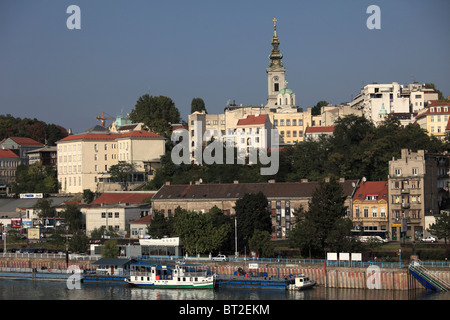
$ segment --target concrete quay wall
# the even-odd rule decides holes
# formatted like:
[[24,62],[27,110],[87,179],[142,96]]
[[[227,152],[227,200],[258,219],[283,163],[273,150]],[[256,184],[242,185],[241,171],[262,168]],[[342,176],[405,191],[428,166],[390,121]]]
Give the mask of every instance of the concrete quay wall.
[[[374,269],[343,267],[286,265],[286,266],[267,265],[261,266],[256,270],[249,270],[245,267],[246,272],[266,273],[270,277],[289,277],[289,275],[294,275],[304,274],[315,280],[319,286],[323,286],[332,288],[365,289],[404,290],[420,289],[424,287],[408,272],[407,268],[397,269],[387,269],[378,268]],[[212,271],[221,274],[233,275],[243,265],[214,263],[210,266]],[[433,275],[450,284],[450,270],[429,270]]]

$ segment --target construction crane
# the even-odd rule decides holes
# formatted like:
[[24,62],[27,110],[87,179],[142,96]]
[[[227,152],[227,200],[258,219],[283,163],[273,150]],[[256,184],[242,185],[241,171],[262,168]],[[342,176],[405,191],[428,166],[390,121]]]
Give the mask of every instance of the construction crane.
[[104,128],[105,126],[105,120],[116,120],[115,118],[105,117],[104,112],[102,112],[101,116],[94,117],[98,120],[102,120],[101,124]]

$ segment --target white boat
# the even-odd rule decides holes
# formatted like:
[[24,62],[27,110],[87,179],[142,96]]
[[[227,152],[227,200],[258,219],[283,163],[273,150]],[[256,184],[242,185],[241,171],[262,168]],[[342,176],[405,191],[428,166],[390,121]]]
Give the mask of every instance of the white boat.
[[166,266],[140,262],[141,263],[132,264],[130,274],[125,280],[129,285],[153,288],[196,289],[210,289],[214,288],[215,282],[215,275],[209,274],[208,271],[203,270],[201,266],[186,264],[178,264],[174,266]]
[[290,290],[301,290],[313,287],[316,283],[316,281],[311,279],[310,280],[308,276],[301,274],[303,275],[297,276],[295,277],[293,283],[289,284],[287,289]]

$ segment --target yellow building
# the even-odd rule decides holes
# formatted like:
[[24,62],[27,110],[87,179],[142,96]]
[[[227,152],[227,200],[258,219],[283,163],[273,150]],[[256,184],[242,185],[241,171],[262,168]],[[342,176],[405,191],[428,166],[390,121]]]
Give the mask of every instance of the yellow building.
[[449,121],[450,111],[450,103],[439,102],[434,100],[432,103],[420,111],[416,117],[416,123],[422,128],[426,130],[429,136],[434,136],[440,139],[445,139],[445,132]]
[[353,207],[352,219],[354,227],[354,233],[362,236],[365,235],[378,235],[387,239],[389,230],[388,225],[388,181],[379,181],[375,182],[369,181],[363,181],[355,192],[353,198],[352,209]]
[[71,135],[58,141],[57,146],[58,170],[58,179],[62,193],[80,193],[85,189],[102,192],[113,188],[113,191],[121,187],[115,184],[110,186],[110,176],[109,169],[120,161],[135,164],[137,172],[134,177],[136,183],[143,183],[152,178],[155,167],[159,167],[160,158],[165,152],[165,138],[153,133],[142,130],[138,130],[124,133],[112,133],[100,126],[96,126],[82,134]]

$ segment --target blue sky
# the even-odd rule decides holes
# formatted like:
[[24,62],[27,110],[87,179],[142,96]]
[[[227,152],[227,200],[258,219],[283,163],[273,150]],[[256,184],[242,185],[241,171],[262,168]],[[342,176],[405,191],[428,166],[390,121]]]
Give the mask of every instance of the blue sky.
[[[94,118],[103,112],[112,117],[130,112],[142,94],[169,96],[174,101],[183,118],[187,119],[192,98],[203,98],[209,113],[221,113],[229,100],[245,105],[266,104],[267,94],[266,68],[270,51],[274,17],[278,19],[277,28],[288,85],[296,94],[297,105],[306,108],[324,100],[334,104],[351,100],[365,84],[399,82],[400,84],[434,82],[445,96],[450,95],[450,0],[403,0],[387,1],[369,0],[268,1],[232,0],[223,1],[203,0],[165,1],[1,0],[0,5],[0,113],[39,119],[81,132],[99,122]],[[381,30],[369,30],[366,26],[368,5],[377,4],[381,10]],[[69,30],[66,26],[68,5],[78,5],[81,10],[81,30]]]

